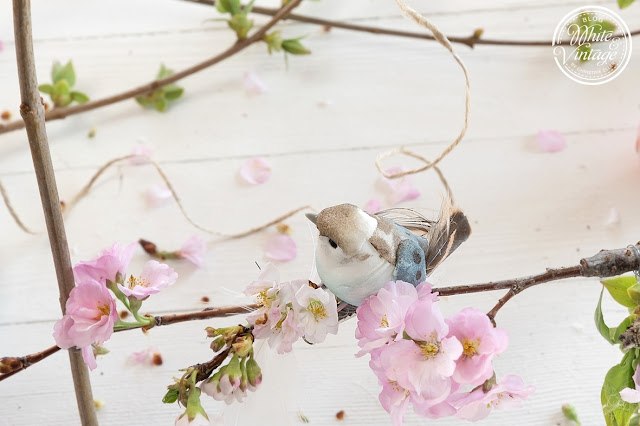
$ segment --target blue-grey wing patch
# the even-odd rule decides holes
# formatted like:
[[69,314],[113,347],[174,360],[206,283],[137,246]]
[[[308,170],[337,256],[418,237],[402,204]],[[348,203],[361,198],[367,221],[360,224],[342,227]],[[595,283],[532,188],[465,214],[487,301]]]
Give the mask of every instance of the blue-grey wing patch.
[[413,239],[405,239],[400,242],[397,250],[396,273],[396,279],[401,280],[416,285],[426,280],[426,268],[425,255],[423,249],[417,241]]

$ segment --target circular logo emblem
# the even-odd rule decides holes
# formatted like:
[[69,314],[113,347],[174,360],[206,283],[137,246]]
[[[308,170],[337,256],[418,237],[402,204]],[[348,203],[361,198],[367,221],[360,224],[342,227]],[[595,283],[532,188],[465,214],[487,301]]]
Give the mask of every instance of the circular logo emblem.
[[621,73],[627,65],[631,56],[632,43],[629,29],[626,24],[617,14],[606,8],[598,6],[587,6],[576,9],[565,16],[558,25],[555,31],[552,43],[555,60],[558,66],[563,73],[576,82],[587,85],[598,85],[611,81]]

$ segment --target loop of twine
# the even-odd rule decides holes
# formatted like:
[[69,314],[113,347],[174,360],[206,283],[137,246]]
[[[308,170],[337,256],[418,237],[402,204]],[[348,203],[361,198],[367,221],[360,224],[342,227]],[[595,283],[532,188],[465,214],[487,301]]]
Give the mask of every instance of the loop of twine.
[[8,194],[1,181],[0,182],[0,193],[7,208],[12,217],[18,226],[25,232],[34,235],[38,233],[32,230],[24,224],[15,210],[10,201]]
[[[416,174],[433,168],[451,152],[456,147],[466,134],[468,127],[470,112],[470,82],[467,68],[461,59],[454,50],[452,45],[448,39],[439,29],[435,24],[409,6],[402,0],[395,0],[403,14],[422,27],[427,29],[432,32],[437,42],[446,48],[452,55],[463,71],[465,79],[465,114],[463,126],[459,134],[453,142],[442,151],[442,152],[435,160],[431,161],[421,155],[403,147],[386,152],[378,156],[375,163],[378,170],[383,176],[390,179],[399,178],[407,175]],[[416,159],[423,162],[424,166],[412,169],[390,173],[385,171],[382,166],[382,160],[397,155],[405,155]]]
[[[66,216],[79,202],[89,194],[93,186],[101,175],[111,167],[123,161],[135,158],[143,158],[149,162],[155,169],[171,193],[172,197],[176,202],[181,213],[188,223],[194,227],[204,232],[218,237],[231,239],[244,237],[256,233],[281,222],[304,210],[308,210],[317,211],[309,205],[299,207],[279,216],[274,219],[259,226],[235,233],[226,233],[210,229],[198,223],[190,217],[183,205],[174,187],[159,164],[154,161],[146,155],[131,154],[112,159],[99,168],[90,179],[72,199],[66,204],[64,212]],[[27,227],[21,220],[11,204],[5,189],[0,180],[0,194],[2,195],[4,202],[15,221],[22,230],[31,234],[38,234]]]

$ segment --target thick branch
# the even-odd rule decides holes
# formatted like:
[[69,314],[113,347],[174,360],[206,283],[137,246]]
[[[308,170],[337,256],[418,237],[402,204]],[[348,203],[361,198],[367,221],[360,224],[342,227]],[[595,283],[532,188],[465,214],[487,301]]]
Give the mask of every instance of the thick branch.
[[[437,40],[432,35],[419,32],[404,31],[387,29],[376,27],[329,20],[296,14],[289,14],[286,19],[300,22],[313,24],[331,28],[338,28],[342,29],[368,33],[434,41]],[[447,36],[450,42],[454,43],[463,44],[471,48],[477,45],[521,46],[551,46],[550,40],[521,40],[489,39],[483,38],[474,33],[467,37]],[[278,11],[276,9],[254,6],[252,12],[263,15],[272,16]],[[190,2],[212,6],[216,5],[214,0],[185,0]],[[640,30],[635,30],[629,34],[635,36],[640,35]],[[616,35],[613,37],[619,37],[622,35]]]
[[[599,277],[603,278],[640,269],[640,243],[624,249],[604,250],[593,256],[581,260],[579,265],[562,268],[548,268],[546,272],[536,275],[507,280],[458,286],[434,288],[433,291],[445,296],[509,289],[509,293],[502,298],[489,314],[492,321],[499,309],[515,295],[530,287],[546,282],[575,277]],[[256,305],[248,305],[206,309],[202,311],[179,314],[173,314],[155,317],[154,326],[163,326],[187,321],[208,319],[245,313],[259,307]],[[56,352],[60,348],[53,346],[44,351],[21,358],[9,357],[0,359],[0,381],[22,370]],[[22,364],[16,364],[16,360],[21,360]]]
[[[105,98],[78,105],[58,108],[54,108],[47,112],[45,116],[46,121],[51,121],[65,118],[68,116],[81,113],[147,94],[165,85],[173,83],[185,77],[189,76],[214,65],[226,59],[243,50],[255,42],[261,41],[263,37],[275,24],[286,16],[293,9],[298,6],[301,0],[293,0],[284,7],[276,11],[270,21],[246,39],[237,42],[223,52],[209,59],[163,79],[157,80],[130,90]],[[0,134],[5,133],[23,128],[25,124],[20,121],[15,121],[4,125],[0,123]]]
[[[26,128],[50,242],[58,283],[61,308],[64,314],[67,299],[74,286],[74,280],[66,236],[53,168],[47,138],[44,115],[44,110],[39,93],[36,75],[32,36],[32,24],[29,0],[13,0],[14,28],[18,73],[21,96],[20,110]],[[88,369],[79,353],[70,351],[69,355],[77,403],[82,425],[98,425],[91,388]]]

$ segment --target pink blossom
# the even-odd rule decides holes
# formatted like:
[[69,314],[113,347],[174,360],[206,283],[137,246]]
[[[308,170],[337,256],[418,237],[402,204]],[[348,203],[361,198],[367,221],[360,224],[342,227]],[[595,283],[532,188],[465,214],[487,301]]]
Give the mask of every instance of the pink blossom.
[[144,194],[148,204],[152,207],[159,207],[165,204],[174,197],[170,189],[165,185],[151,185]]
[[432,300],[427,299],[417,301],[409,308],[405,320],[405,331],[412,340],[400,339],[384,347],[380,354],[380,364],[387,378],[396,382],[409,391],[414,392],[428,404],[434,405],[444,401],[451,391],[451,377],[455,371],[456,361],[461,355],[463,350],[459,341],[454,337],[447,337],[448,327],[438,308]]
[[154,260],[149,260],[143,267],[140,277],[130,276],[125,285],[118,284],[118,288],[127,296],[132,296],[139,300],[141,300],[151,295],[159,292],[176,281],[178,275],[172,268],[165,264],[160,263]]
[[410,392],[398,384],[397,382],[389,380],[380,380],[380,384],[382,385],[382,390],[379,396],[379,400],[383,408],[391,415],[392,423],[395,426],[402,426],[406,411],[410,402]]
[[131,153],[132,157],[128,160],[131,164],[138,165],[145,164],[149,162],[149,158],[152,154],[152,149],[143,143],[139,143],[132,149]]
[[266,84],[262,80],[254,71],[248,71],[243,74],[243,83],[244,87],[248,94],[255,95],[263,94],[268,90]]
[[153,354],[159,354],[158,348],[154,346],[150,346],[140,351],[131,353],[129,357],[130,361],[135,364],[140,364],[149,363],[153,365]]
[[640,401],[640,368],[636,368],[636,370],[633,376],[634,385],[635,389],[629,388],[625,388],[620,392],[620,396],[622,400],[632,404],[639,403]]
[[542,151],[551,153],[560,151],[564,150],[566,146],[566,142],[564,136],[560,133],[554,130],[540,130],[537,134],[537,142]]
[[119,274],[121,279],[124,275],[132,257],[137,244],[133,243],[127,246],[121,246],[116,243],[108,249],[102,251],[99,257],[90,261],[80,262],[73,268],[74,277],[77,284],[78,283],[89,280],[95,280],[104,283],[108,281],[116,283]]
[[293,305],[296,310],[302,332],[306,341],[310,343],[319,343],[323,342],[328,334],[337,334],[338,328],[338,323],[337,304],[335,296],[328,290],[321,288],[314,288],[308,285],[302,285],[296,293],[295,298],[297,306]]
[[434,419],[451,416],[457,413],[456,408],[447,401],[443,402],[433,405],[426,403],[418,398],[412,397],[413,407],[415,413],[423,417]]
[[492,361],[495,355],[504,351],[508,344],[508,335],[502,328],[494,328],[487,316],[484,312],[471,308],[466,308],[446,319],[446,323],[449,327],[449,336],[453,336],[461,342],[463,349],[462,355],[457,361],[453,379],[459,383],[477,386],[481,384],[493,375]]
[[276,234],[269,238],[265,244],[264,253],[267,258],[277,261],[289,261],[293,259],[297,256],[297,247],[295,241],[287,235],[281,234]]
[[261,184],[265,182],[269,179],[271,173],[271,169],[266,159],[260,157],[256,157],[247,160],[243,163],[240,169],[240,175],[247,183],[254,184]]
[[97,364],[95,354],[92,346],[90,345],[85,347],[81,348],[81,353],[84,361],[88,368],[93,371],[96,367],[97,369]]
[[370,214],[374,214],[378,213],[381,209],[381,204],[379,200],[374,198],[368,201],[364,208],[365,211]]
[[[393,179],[382,178],[385,185],[388,191],[388,200],[391,205],[395,205],[405,201],[411,200],[419,197],[421,192],[414,186],[412,178],[409,176],[404,176],[404,177]],[[400,167],[394,167],[386,170],[387,173],[392,174],[404,171],[404,169]]]
[[193,236],[184,243],[178,252],[178,256],[187,260],[194,264],[197,267],[201,267],[202,265],[206,249],[206,245],[205,241],[197,236]]
[[299,314],[300,307],[295,299],[296,292],[304,285],[308,285],[308,280],[297,280],[290,282],[280,283],[278,270],[271,264],[267,264],[260,273],[257,280],[251,283],[245,290],[245,294],[257,296],[260,307],[249,315],[247,319],[254,327],[253,334],[256,339],[267,339],[270,347],[275,347],[278,353],[290,352],[295,341],[305,333],[300,323]]
[[370,296],[357,310],[358,324],[355,335],[358,340],[358,344],[362,349],[356,356],[361,356],[385,345],[397,337],[401,338],[405,325],[405,316],[409,308],[418,298],[417,290],[413,285],[402,281],[388,283],[374,295]]
[[418,298],[421,300],[430,300],[435,303],[438,299],[438,292],[432,292],[432,285],[425,281],[421,283],[416,287]]
[[82,353],[85,361],[92,370],[96,367],[95,358],[91,347],[93,343],[100,344],[109,339],[113,331],[113,327],[118,318],[115,302],[107,288],[100,282],[93,280],[86,280],[79,283],[72,290],[66,304],[66,314],[54,326],[54,331],[53,335],[57,345],[64,350],[74,346],[83,349]]
[[524,383],[520,377],[513,375],[507,375],[497,384],[486,393],[480,387],[465,395],[455,401],[455,405],[459,407],[456,417],[472,421],[477,421],[485,418],[489,415],[492,408],[500,410],[519,407],[524,399],[531,395],[536,389],[532,386],[524,387]]
[[197,413],[190,421],[187,413],[181,415],[177,418],[175,422],[175,426],[210,426],[210,420],[206,418],[203,414]]

